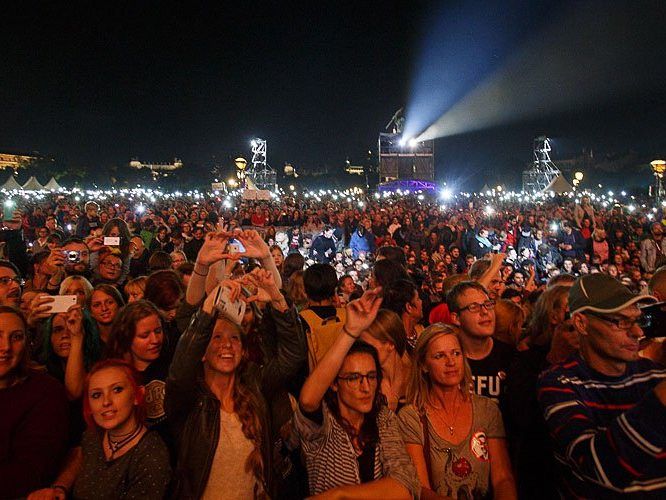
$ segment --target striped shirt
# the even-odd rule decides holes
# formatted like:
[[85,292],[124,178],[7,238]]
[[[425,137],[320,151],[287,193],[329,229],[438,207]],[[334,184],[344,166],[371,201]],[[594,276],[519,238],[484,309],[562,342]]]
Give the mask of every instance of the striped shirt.
[[[347,433],[337,421],[324,402],[322,402],[323,422],[319,424],[309,419],[297,408],[294,417],[294,425],[300,437],[308,474],[310,494],[315,496],[338,486],[360,484],[361,480],[356,452]],[[407,452],[402,438],[400,434],[396,415],[384,405],[377,416],[379,438],[374,459],[374,479],[390,477],[401,483],[414,498],[419,498],[420,488],[415,469]]]
[[570,498],[609,498],[622,494],[634,497],[664,497],[666,490],[666,409],[661,403],[652,389],[666,378],[666,369],[646,359],[628,363],[626,373],[619,377],[606,376],[590,368],[578,354],[563,364],[556,365],[541,374],[537,394],[554,446],[556,460],[562,465],[561,484],[563,494]]

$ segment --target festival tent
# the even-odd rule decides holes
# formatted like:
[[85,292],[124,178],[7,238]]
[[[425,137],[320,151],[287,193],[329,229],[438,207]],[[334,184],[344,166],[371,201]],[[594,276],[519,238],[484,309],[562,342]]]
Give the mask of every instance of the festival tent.
[[485,194],[487,191],[491,191],[491,189],[486,182],[482,188],[480,192]]
[[51,177],[51,178],[48,183],[44,186],[44,189],[52,191],[56,191],[61,189],[61,187],[57,182],[54,177]]
[[572,187],[561,174],[556,177],[550,183],[543,191],[544,193],[553,192],[557,194],[572,192],[573,191]]
[[2,185],[1,189],[4,189],[8,191],[13,190],[21,190],[22,188],[21,186],[11,174],[10,176],[6,182]]
[[27,182],[22,186],[23,190],[30,191],[36,191],[44,189],[44,188],[39,182],[36,178],[35,176],[31,176]]

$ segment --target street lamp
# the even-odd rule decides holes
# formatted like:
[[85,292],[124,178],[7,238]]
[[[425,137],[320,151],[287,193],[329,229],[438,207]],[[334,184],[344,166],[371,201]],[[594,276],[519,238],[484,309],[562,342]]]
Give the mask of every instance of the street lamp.
[[653,160],[650,164],[654,174],[656,180],[655,191],[655,197],[657,202],[661,201],[664,197],[665,193],[664,194],[663,178],[666,171],[666,160]]

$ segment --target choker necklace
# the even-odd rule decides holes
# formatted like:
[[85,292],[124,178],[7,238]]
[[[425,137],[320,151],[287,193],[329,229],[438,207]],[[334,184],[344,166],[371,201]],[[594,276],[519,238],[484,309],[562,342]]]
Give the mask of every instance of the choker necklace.
[[143,426],[140,422],[136,428],[132,431],[126,434],[121,435],[121,439],[116,440],[114,441],[111,436],[110,432],[107,431],[107,443],[109,448],[111,452],[111,460],[117,452],[124,447],[136,437],[143,430]]

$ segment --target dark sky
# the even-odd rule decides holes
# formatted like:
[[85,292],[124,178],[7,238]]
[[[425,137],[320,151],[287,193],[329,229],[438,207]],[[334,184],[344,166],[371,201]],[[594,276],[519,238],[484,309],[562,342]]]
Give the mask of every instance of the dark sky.
[[[147,161],[163,161],[178,156],[186,163],[211,164],[239,154],[249,155],[249,141],[254,135],[267,139],[269,162],[279,169],[287,160],[299,167],[340,166],[348,155],[353,162],[361,162],[394,111],[407,102],[419,40],[435,10],[431,2],[276,2],[250,5],[246,2],[216,2],[209,6],[187,2],[112,2],[81,8],[54,1],[50,7],[18,1],[3,8],[0,50],[3,72],[0,88],[0,150],[38,151],[77,165],[98,166],[127,163],[132,156]],[[603,106],[438,141],[438,167],[463,177],[469,161],[477,170],[492,157],[509,176],[515,174],[515,165],[530,160],[532,136],[545,131],[562,137],[569,153],[585,146],[616,152],[637,148],[646,156],[665,151],[666,133],[660,113],[664,110],[662,95],[651,91],[621,97]]]

